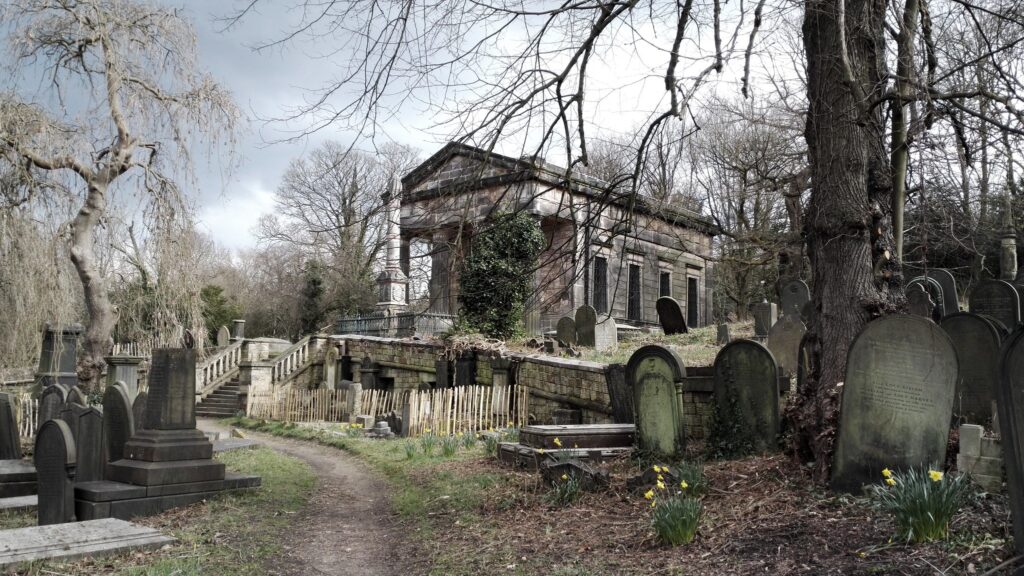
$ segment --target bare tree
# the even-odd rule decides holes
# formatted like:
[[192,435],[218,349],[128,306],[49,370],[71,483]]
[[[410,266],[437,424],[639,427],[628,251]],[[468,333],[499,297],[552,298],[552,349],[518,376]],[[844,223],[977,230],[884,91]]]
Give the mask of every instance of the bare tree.
[[80,380],[87,386],[97,386],[117,318],[106,283],[100,272],[95,250],[96,230],[106,212],[112,186],[131,187],[173,208],[182,198],[175,178],[187,170],[198,134],[210,135],[214,141],[229,135],[240,115],[230,96],[197,67],[195,37],[191,28],[176,12],[130,0],[12,0],[0,14],[14,32],[10,38],[15,72],[27,77],[37,72],[50,80],[49,95],[29,95],[27,80],[0,99],[0,147],[9,157],[66,180],[70,186],[84,189],[80,207],[70,226],[70,256],[81,281],[89,318],[79,368]]

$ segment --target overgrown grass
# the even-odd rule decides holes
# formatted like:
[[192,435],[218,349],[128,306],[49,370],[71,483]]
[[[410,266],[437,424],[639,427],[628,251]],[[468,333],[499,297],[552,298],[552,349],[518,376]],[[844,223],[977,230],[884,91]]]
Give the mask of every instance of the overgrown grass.
[[877,507],[893,515],[899,536],[907,541],[921,542],[946,539],[950,522],[974,491],[967,475],[948,476],[937,470],[912,469],[902,472],[892,472],[887,469],[882,472],[884,478],[882,484],[871,486],[871,497]]
[[[316,479],[312,471],[304,462],[263,448],[222,453],[218,457],[230,470],[262,476],[262,488],[220,496],[209,501],[136,521],[161,529],[179,540],[176,544],[159,550],[139,553],[135,552],[69,563],[42,562],[24,566],[25,573],[30,575],[63,574],[77,575],[106,574],[144,575],[148,576],[210,574],[229,576],[241,576],[264,573],[264,562],[281,552],[279,535],[289,526],[294,513],[306,506]],[[29,513],[30,525],[35,525],[34,513]]]
[[654,504],[651,521],[655,532],[661,541],[671,546],[677,546],[691,542],[696,535],[702,510],[701,500],[680,495],[658,500]]

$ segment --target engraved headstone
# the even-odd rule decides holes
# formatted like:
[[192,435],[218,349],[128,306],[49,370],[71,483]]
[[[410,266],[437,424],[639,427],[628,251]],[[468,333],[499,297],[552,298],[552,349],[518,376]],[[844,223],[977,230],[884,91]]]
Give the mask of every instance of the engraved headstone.
[[133,421],[137,431],[145,428],[145,414],[147,409],[148,399],[148,392],[144,391],[137,394],[132,403]]
[[805,323],[807,318],[802,318],[803,312],[811,297],[808,285],[803,280],[796,280],[788,283],[782,288],[780,296],[781,304],[780,314],[783,318],[790,315],[800,317]]
[[682,308],[674,298],[667,296],[662,296],[656,302],[656,309],[661,326],[665,335],[669,335],[687,333],[688,330]]
[[956,281],[953,275],[949,270],[941,268],[933,268],[925,269],[910,267],[905,267],[904,274],[904,278],[915,278],[922,276],[932,279],[937,282],[941,288],[942,300],[942,309],[944,314],[952,314],[960,311]]
[[1006,474],[1015,546],[1018,554],[1024,553],[1024,330],[1018,330],[1006,341],[1001,355],[997,401],[1001,434],[1001,442]]
[[39,420],[40,424],[44,423],[48,420],[59,418],[60,414],[67,400],[68,390],[63,384],[57,383],[49,386],[44,389],[39,400]]
[[731,340],[731,338],[728,324],[723,324],[717,325],[717,336],[716,341],[718,345],[723,345],[728,344]]
[[989,321],[980,316],[969,313],[956,313],[944,317],[940,323],[941,327],[951,338],[959,360],[959,368],[954,405],[954,415],[969,423],[980,424],[988,424],[993,417],[992,406],[996,398],[1001,339],[999,332]]
[[15,400],[12,394],[0,393],[0,460],[16,460],[22,458],[20,442],[20,435],[17,424],[17,420],[15,408]]
[[614,319],[609,316],[595,325],[595,349],[599,351],[604,351],[612,349],[616,347],[618,343],[617,336],[617,325]]
[[630,358],[626,368],[627,382],[633,390],[634,410],[637,437],[640,449],[650,454],[662,457],[678,456],[682,453],[685,443],[682,403],[682,384],[686,374],[685,367],[678,355],[670,349],[655,345],[640,347]]
[[998,320],[1011,331],[1020,323],[1020,302],[1019,295],[1015,287],[1007,282],[1000,280],[988,280],[980,283],[971,293],[969,300],[970,312],[990,316]]
[[594,308],[588,305],[583,305],[576,310],[575,315],[575,321],[578,345],[586,347],[594,347],[596,343],[595,331],[597,322],[597,314]]
[[854,340],[848,355],[845,383],[842,389],[840,421],[833,461],[831,484],[836,490],[858,491],[864,484],[878,482],[881,469],[903,470],[944,463],[954,399],[958,367],[956,350],[948,335],[934,322],[914,315],[890,315],[869,323]]
[[88,407],[78,415],[77,433],[75,437],[77,461],[76,482],[87,482],[104,480],[105,467],[108,461],[107,454],[103,439],[103,412],[95,407]]
[[784,375],[790,376],[795,374],[797,369],[798,350],[800,342],[807,330],[797,314],[787,314],[782,316],[776,324],[770,329],[767,339],[766,346],[771,352],[776,362]]
[[154,349],[149,375],[148,398],[143,427],[148,430],[186,430],[195,428],[195,373],[196,351],[189,349]]
[[754,318],[754,324],[755,336],[759,338],[766,338],[771,327],[775,324],[778,319],[777,307],[775,303],[763,302],[752,305],[752,311]]
[[574,319],[566,316],[559,319],[556,326],[556,337],[564,344],[570,346],[575,346],[577,343],[576,325]]
[[[927,316],[936,321],[946,314],[944,304],[945,300],[944,295],[944,291],[940,284],[935,278],[923,276],[920,276],[907,283],[906,293],[909,300],[911,291],[919,286],[928,294],[932,306],[931,315]],[[920,300],[921,296],[914,296]]]
[[907,312],[910,314],[930,319],[934,318],[936,305],[934,301],[923,284],[919,283],[915,283],[908,286],[906,290],[907,306]]
[[134,434],[134,419],[131,402],[128,395],[122,385],[115,385],[107,388],[103,398],[104,417],[103,419],[104,439],[106,445],[108,461],[120,459],[124,457],[124,445]]
[[73,484],[76,472],[76,447],[70,430],[63,420],[49,420],[44,422],[37,433],[34,452],[34,459],[37,475],[38,503],[38,525],[46,525],[73,522],[75,518]]
[[777,437],[780,431],[778,369],[776,362],[768,348],[755,341],[741,339],[734,341],[720,350],[715,360],[713,369],[715,402],[721,414],[727,414],[740,420],[732,426],[750,440],[753,449],[760,452],[774,449],[777,445]]
[[217,333],[217,347],[226,347],[230,344],[231,340],[231,336],[230,332],[226,326],[221,326]]

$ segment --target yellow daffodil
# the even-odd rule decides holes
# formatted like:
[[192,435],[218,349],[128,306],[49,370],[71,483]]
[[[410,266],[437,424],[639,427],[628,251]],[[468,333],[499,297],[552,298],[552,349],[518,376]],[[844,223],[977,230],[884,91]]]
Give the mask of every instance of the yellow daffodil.
[[943,474],[941,471],[929,470],[929,478],[934,482],[940,482],[943,478]]
[[568,478],[567,474],[563,474],[561,477],[561,480],[566,481],[568,480]]
[[893,473],[892,472],[892,471],[887,468],[886,468],[882,470],[882,474],[884,478],[891,478]]
[[554,438],[553,442],[555,446],[560,448],[562,445],[562,443],[558,437]]
[[653,499],[654,495],[654,491],[653,490],[649,490],[644,494],[644,498],[649,500]]
[[663,482],[659,480],[656,485],[656,486],[659,490],[663,490],[667,487],[666,486]]
[[545,453],[545,449],[543,448],[539,448],[538,451],[540,454],[544,454]]
[[652,500],[650,505],[652,508],[656,507],[656,502]]
[[891,478],[886,478],[885,483],[890,486],[894,486],[897,484],[896,483],[895,479]]
[[657,473],[661,473],[661,469],[658,465],[654,465],[653,467],[653,471]]
[[688,488],[689,487],[688,483],[684,480],[680,482],[680,488],[684,490]]
[[426,428],[425,430],[424,428],[424,433],[428,434],[431,433],[431,429],[430,428]]

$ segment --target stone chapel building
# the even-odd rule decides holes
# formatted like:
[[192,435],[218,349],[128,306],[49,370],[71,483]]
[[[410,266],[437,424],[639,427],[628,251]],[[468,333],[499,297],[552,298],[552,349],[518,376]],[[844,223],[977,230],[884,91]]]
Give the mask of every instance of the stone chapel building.
[[536,289],[525,319],[528,333],[536,334],[554,329],[558,319],[586,303],[594,307],[601,318],[610,314],[618,323],[641,328],[659,327],[655,303],[660,296],[672,296],[682,305],[689,326],[703,326],[711,320],[712,300],[711,245],[716,229],[709,219],[686,209],[658,206],[637,198],[608,191],[605,182],[575,173],[570,182],[565,180],[565,169],[536,158],[513,158],[452,141],[401,179],[399,231],[401,268],[409,275],[410,242],[429,242],[430,271],[428,313],[457,314],[459,286],[458,276],[459,262],[471,247],[473,235],[487,216],[497,211],[523,210],[537,218],[547,242],[534,278]]

